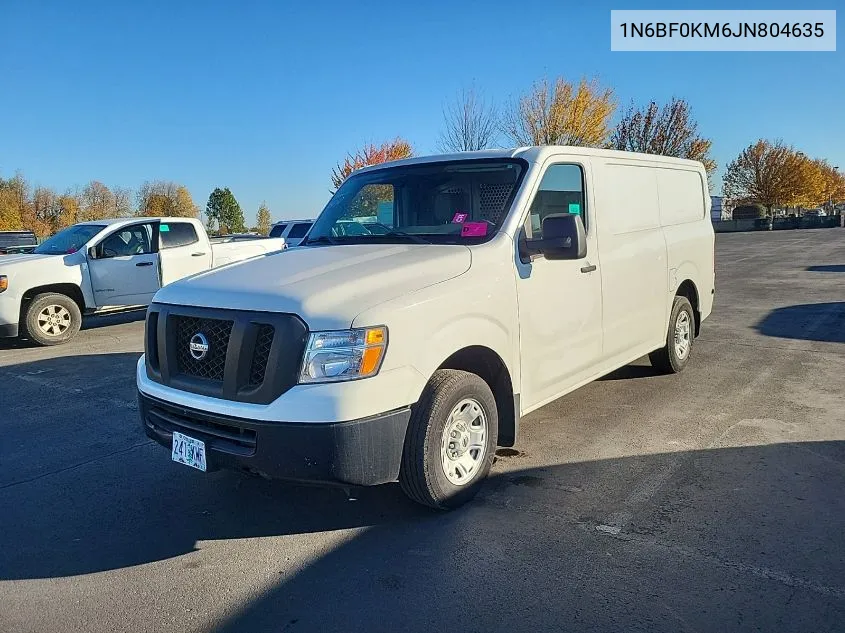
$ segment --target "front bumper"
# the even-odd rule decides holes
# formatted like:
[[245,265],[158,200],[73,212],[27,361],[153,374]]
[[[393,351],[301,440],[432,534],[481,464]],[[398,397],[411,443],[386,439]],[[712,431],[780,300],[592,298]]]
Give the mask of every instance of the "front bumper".
[[397,481],[405,435],[410,417],[410,408],[405,408],[370,417],[346,422],[304,423],[254,421],[211,413],[168,403],[139,392],[138,399],[142,424],[146,435],[169,449],[172,444],[172,433],[176,431],[205,442],[208,470],[223,469],[244,470],[272,478],[293,481],[343,484],[367,486]]
[[0,294],[0,338],[5,337],[16,337],[19,333],[20,298],[12,294],[12,290],[10,289]]

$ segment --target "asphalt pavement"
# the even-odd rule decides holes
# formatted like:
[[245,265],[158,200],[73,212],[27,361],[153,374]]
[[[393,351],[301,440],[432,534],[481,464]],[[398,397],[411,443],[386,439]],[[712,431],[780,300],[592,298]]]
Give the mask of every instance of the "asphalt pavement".
[[135,400],[134,365],[142,349],[143,312],[88,320],[81,335],[67,346],[42,349],[0,339],[0,632],[314,631],[369,632],[463,631],[842,631],[845,627],[845,272],[845,229],[718,235],[716,308],[694,347],[691,365],[680,376],[656,376],[645,359],[581,389],[524,418],[516,450],[501,450],[488,483],[474,504],[449,514],[433,513],[406,500],[396,485],[349,491],[291,486],[228,472],[204,474],[171,462],[168,452],[142,435]]

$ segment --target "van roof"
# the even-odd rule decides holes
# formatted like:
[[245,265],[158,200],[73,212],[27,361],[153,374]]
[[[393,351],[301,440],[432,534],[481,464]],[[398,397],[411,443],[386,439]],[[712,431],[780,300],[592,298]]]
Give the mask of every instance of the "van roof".
[[361,172],[374,170],[388,166],[460,160],[507,158],[521,158],[531,163],[543,163],[548,156],[564,153],[579,156],[589,156],[646,161],[654,163],[667,163],[699,168],[703,167],[700,162],[684,159],[660,155],[585,147],[548,145],[550,146],[533,146],[504,149],[496,149],[423,156],[393,161],[366,167],[356,170]]
[[312,223],[316,220],[312,218],[313,219],[286,219],[277,221],[273,223],[273,227],[274,226],[282,224],[299,223]]

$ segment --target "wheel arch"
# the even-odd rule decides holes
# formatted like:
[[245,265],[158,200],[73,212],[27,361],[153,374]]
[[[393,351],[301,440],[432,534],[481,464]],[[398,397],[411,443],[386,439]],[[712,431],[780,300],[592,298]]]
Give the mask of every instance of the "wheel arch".
[[80,313],[84,313],[85,309],[85,300],[81,289],[78,285],[71,283],[57,283],[55,284],[49,284],[33,287],[24,292],[21,299],[20,317],[22,322],[25,317],[26,310],[33,299],[38,295],[46,293],[53,293],[65,295],[74,301],[80,309]]
[[512,378],[506,364],[498,353],[489,347],[482,345],[470,345],[454,352],[439,365],[436,369],[452,369],[466,371],[477,375],[487,383],[493,393],[498,411],[499,431],[498,446],[513,446],[518,432],[519,418],[519,395],[514,393]]
[[695,337],[699,335],[701,327],[701,317],[700,304],[698,290],[694,282],[690,279],[686,279],[680,283],[674,296],[682,296],[687,298],[690,302],[693,308],[695,323]]

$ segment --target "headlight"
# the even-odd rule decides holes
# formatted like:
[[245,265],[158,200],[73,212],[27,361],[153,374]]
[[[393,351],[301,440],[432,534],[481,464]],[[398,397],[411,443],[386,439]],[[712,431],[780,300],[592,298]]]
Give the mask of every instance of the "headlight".
[[8,287],[8,277],[5,275],[0,275],[0,293],[4,292]]
[[375,327],[336,331],[315,332],[310,335],[303,361],[300,377],[300,383],[308,383],[342,381],[364,378],[377,374],[382,363],[387,345],[387,327]]

